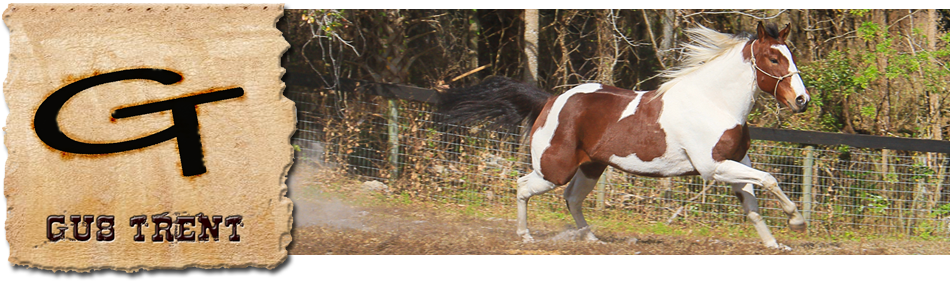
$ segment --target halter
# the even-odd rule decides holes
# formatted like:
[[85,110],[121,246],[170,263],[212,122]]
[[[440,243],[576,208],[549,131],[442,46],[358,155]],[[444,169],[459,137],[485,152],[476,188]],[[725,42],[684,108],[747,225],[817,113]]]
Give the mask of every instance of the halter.
[[[765,71],[757,66],[755,57],[754,52],[754,44],[757,39],[752,42],[750,46],[751,59],[753,68],[762,73],[768,76],[777,80],[774,88],[771,94],[775,95],[777,90],[778,86],[782,80],[796,74],[801,73],[798,71],[793,71],[781,77],[773,75]],[[758,73],[755,70],[754,73]]]

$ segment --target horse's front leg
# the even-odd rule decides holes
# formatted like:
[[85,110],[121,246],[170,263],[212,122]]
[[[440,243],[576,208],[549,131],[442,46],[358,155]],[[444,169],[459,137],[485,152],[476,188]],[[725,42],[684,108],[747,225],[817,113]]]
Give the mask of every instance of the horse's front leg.
[[779,249],[790,250],[790,248],[784,245],[778,243],[769,230],[763,218],[759,213],[759,209],[757,205],[757,200],[754,194],[753,185],[751,184],[746,184],[741,183],[737,184],[731,184],[734,193],[741,203],[744,213],[752,224],[766,247]]
[[[741,203],[744,212],[756,230],[765,245],[770,248],[789,250],[791,249],[787,247],[778,243],[770,232],[760,213],[752,184],[742,183],[735,183],[731,185],[734,193]],[[747,156],[741,163],[747,166],[752,166]]]
[[[806,229],[805,219],[797,210],[795,203],[790,200],[778,186],[777,180],[769,174],[759,170],[754,169],[749,166],[750,162],[747,155],[743,160],[746,165],[735,161],[727,160],[721,162],[717,165],[712,179],[737,185],[753,184],[761,186],[773,194],[779,199],[782,209],[789,217],[789,226],[793,231],[802,232]],[[746,189],[742,186],[740,190]]]

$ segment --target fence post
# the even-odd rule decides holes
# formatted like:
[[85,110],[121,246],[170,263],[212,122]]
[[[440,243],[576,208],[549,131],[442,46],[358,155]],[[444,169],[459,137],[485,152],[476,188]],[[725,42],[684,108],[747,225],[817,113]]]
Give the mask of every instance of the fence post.
[[673,197],[672,190],[673,187],[672,182],[672,178],[668,177],[664,177],[666,178],[661,178],[657,179],[659,184],[659,188],[661,191],[661,197],[664,202],[672,202]]
[[394,180],[398,177],[399,171],[399,163],[398,161],[399,157],[398,152],[399,154],[398,119],[398,103],[393,99],[387,99],[388,111],[387,117],[388,137],[388,142],[390,146],[389,161],[391,165],[391,173],[390,180]]
[[[924,199],[927,187],[926,184],[929,177],[924,178],[920,178],[920,176],[915,170],[914,174],[916,179],[911,206],[908,216],[908,225],[906,233],[908,235],[912,234],[912,230],[916,225],[918,218],[918,214],[921,208],[926,206],[920,202]],[[914,155],[915,164],[925,168],[927,164],[926,157],[922,154]]]
[[812,190],[814,159],[814,147],[810,145],[805,147],[805,156],[803,168],[802,190],[803,194],[802,197],[803,213],[805,221],[809,221],[812,209]]
[[603,210],[605,207],[605,195],[607,182],[609,181],[611,171],[612,167],[608,167],[605,171],[601,176],[596,185],[596,201],[595,210]]

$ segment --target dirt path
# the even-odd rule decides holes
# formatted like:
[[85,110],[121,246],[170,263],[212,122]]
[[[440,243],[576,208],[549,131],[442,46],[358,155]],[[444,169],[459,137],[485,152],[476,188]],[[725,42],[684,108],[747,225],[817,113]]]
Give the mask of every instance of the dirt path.
[[[293,240],[289,250],[292,255],[352,254],[391,254],[414,255],[443,254],[532,254],[536,255],[559,254],[684,255],[747,255],[751,254],[784,255],[837,255],[868,254],[877,255],[950,254],[950,241],[907,241],[885,240],[853,241],[781,241],[794,249],[789,252],[764,248],[758,239],[717,237],[715,232],[709,236],[680,236],[643,233],[615,232],[594,227],[594,231],[604,243],[592,243],[578,240],[578,232],[567,226],[573,221],[566,220],[555,224],[531,220],[532,234],[536,239],[535,243],[521,243],[515,232],[514,219],[466,214],[466,206],[404,199],[397,196],[384,196],[374,191],[363,190],[351,183],[318,191],[312,184],[296,184],[291,187],[291,198],[295,201]],[[508,206],[496,206],[491,208],[508,208]]]

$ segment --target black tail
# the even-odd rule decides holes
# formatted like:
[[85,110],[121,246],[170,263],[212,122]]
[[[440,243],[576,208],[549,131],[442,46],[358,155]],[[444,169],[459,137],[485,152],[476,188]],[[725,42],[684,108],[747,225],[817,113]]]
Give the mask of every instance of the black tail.
[[464,88],[450,89],[440,95],[440,112],[446,115],[444,122],[465,124],[477,121],[493,121],[493,125],[502,126],[518,126],[523,120],[528,119],[528,127],[532,126],[542,110],[546,102],[552,95],[533,86],[507,78],[495,76],[486,79],[478,85]]

